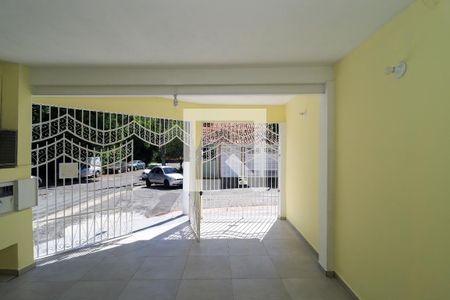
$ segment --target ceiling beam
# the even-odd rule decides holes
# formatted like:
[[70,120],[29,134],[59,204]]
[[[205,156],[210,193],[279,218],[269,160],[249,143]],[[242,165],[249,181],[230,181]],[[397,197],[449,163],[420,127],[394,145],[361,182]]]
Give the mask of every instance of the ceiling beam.
[[326,81],[332,80],[333,76],[332,68],[328,66],[318,67],[228,67],[206,68],[156,68],[134,67],[30,67],[30,81],[33,95],[164,95],[177,93],[181,95],[232,94],[296,94],[323,93]]

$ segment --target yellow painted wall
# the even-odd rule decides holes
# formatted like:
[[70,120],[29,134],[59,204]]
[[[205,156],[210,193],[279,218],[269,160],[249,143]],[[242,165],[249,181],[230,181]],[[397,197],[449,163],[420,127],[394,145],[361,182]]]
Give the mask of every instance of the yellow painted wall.
[[[180,101],[178,106],[174,107],[170,99],[159,97],[144,97],[136,96],[120,97],[116,96],[110,97],[34,97],[32,102],[57,105],[112,112],[118,112],[139,115],[151,116],[178,119],[183,119],[183,113],[184,109],[217,108],[226,108],[230,109],[234,108],[245,109],[267,109],[267,120],[270,122],[285,122],[284,105],[214,105],[200,104]],[[205,111],[204,120],[208,120],[208,112]]]
[[[450,0],[426,1],[418,0],[348,55],[335,66],[336,90],[336,216],[335,233],[336,248],[335,255],[336,271],[362,299],[448,299],[450,295],[450,68]],[[400,80],[384,74],[384,68],[405,59],[408,65],[408,73]]]
[[[287,218],[302,234],[318,252],[319,246],[319,201],[318,197],[319,187],[319,123],[320,95],[304,95],[295,97],[286,106],[286,134],[285,155],[286,159],[285,182],[286,208]],[[301,116],[300,113],[307,112],[305,116]]]
[[[30,177],[30,149],[31,127],[31,96],[28,83],[28,72],[27,68],[16,64],[0,63],[0,74],[3,83],[1,88],[2,98],[2,107],[0,119],[2,129],[9,129],[18,130],[18,164],[17,168],[0,169],[0,181],[6,181]],[[33,263],[33,253],[32,222],[31,209],[23,211],[0,215],[0,269],[12,269],[19,270]]]

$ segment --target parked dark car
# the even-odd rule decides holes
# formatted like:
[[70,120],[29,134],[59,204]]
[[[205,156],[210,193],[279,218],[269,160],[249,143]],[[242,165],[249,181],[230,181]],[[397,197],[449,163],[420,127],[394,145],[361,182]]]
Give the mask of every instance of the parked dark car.
[[140,160],[133,160],[130,164],[130,165],[133,171],[134,170],[138,170],[145,169],[146,165],[144,161]]
[[127,171],[131,171],[131,165],[124,161],[121,162],[117,162],[106,166],[105,173],[112,174],[116,173],[114,174],[122,173]]

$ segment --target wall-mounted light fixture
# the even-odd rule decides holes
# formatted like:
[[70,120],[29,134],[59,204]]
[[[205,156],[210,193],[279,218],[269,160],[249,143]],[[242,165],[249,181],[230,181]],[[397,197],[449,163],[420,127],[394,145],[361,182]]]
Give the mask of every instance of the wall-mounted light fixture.
[[299,113],[301,120],[305,120],[307,116],[307,110],[304,111]]
[[405,62],[401,62],[395,65],[386,67],[385,70],[385,74],[389,74],[387,75],[393,74],[397,78],[401,78],[405,74],[407,70],[407,66]]
[[173,106],[176,107],[178,106],[178,103],[177,94],[174,94],[173,97]]

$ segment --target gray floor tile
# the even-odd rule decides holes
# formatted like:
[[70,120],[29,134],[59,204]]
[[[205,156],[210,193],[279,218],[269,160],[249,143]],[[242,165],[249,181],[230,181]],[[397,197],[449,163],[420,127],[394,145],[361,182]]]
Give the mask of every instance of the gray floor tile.
[[74,258],[45,265],[39,266],[32,270],[24,274],[23,279],[27,281],[75,281],[79,280],[99,263],[99,259],[95,258],[83,257],[81,258]]
[[138,250],[138,253],[142,256],[184,256],[188,255],[191,246],[193,242],[189,240],[179,240],[175,241],[156,241],[149,243],[148,247]]
[[180,281],[178,280],[131,280],[121,294],[118,300],[175,300],[177,292]]
[[120,258],[112,257],[107,257],[96,265],[96,266],[84,275],[80,280],[91,280],[95,281],[100,280],[129,280],[135,274],[138,269],[144,262],[145,258],[139,258],[131,257],[133,258],[124,257]]
[[231,256],[230,259],[231,264],[232,278],[279,278],[278,274],[269,256]]
[[0,295],[3,295],[10,291],[14,289],[17,289],[18,287],[26,282],[27,281],[23,279],[24,275],[17,277],[7,282],[0,282]]
[[[86,249],[53,257],[47,261],[41,260],[42,265],[20,277],[6,283],[0,282],[0,299],[6,299],[86,299],[130,299],[215,299],[233,299],[233,292],[236,299],[290,299],[289,293],[293,299],[351,299],[347,292],[334,280],[327,279],[319,269],[316,255],[303,240],[298,238],[286,222],[277,221],[263,240],[204,240],[199,243],[189,240],[145,240],[122,245],[112,249],[91,253]],[[56,260],[55,263],[45,264],[51,260]]]
[[0,287],[1,285],[1,284],[9,281],[15,278],[15,276],[14,275],[0,274]]
[[197,255],[220,256],[225,256],[229,255],[228,246],[228,242],[225,240],[202,240],[201,242],[197,242],[193,243],[190,249],[189,255],[197,256]]
[[179,279],[182,277],[186,262],[187,256],[181,256],[179,257],[147,257],[143,263],[139,268],[132,279]]
[[71,282],[24,282],[19,288],[11,289],[4,294],[1,298],[3,300],[27,300],[25,299],[34,300],[60,299],[58,298],[75,283]]
[[80,281],[76,283],[69,289],[59,298],[62,300],[94,300],[103,299],[101,300],[117,299],[122,291],[125,287],[127,282],[125,281]]
[[290,225],[288,221],[282,220],[276,220],[278,221],[274,222],[271,228],[273,228],[283,230],[287,230],[296,232],[295,231],[295,229]]
[[212,279],[227,278],[231,278],[230,261],[229,256],[189,256],[183,276],[183,279]]
[[298,239],[281,239],[279,240],[263,240],[263,244],[268,254],[272,256],[281,255],[295,255],[304,256],[315,257],[314,253],[309,247],[306,243]]
[[116,245],[112,248],[108,250],[108,253],[117,257],[124,257],[130,256],[130,254],[149,246],[149,242],[138,241],[127,244],[120,245]]
[[267,255],[266,251],[261,241],[259,240],[229,240],[228,242],[230,255]]
[[182,280],[179,288],[176,300],[233,300],[233,293],[232,284],[230,279],[222,279],[220,280]]
[[232,282],[234,295],[236,300],[289,300],[291,299],[283,284],[283,282],[279,279],[233,279]]
[[324,276],[323,272],[320,270],[319,265],[317,260],[308,256],[298,255],[274,255],[270,257],[279,275],[283,278],[299,278],[316,277],[320,277]]
[[283,279],[283,282],[288,292],[293,300],[349,300],[353,298],[347,293],[343,287],[341,287],[335,279],[330,279],[324,276],[319,278],[305,278]]
[[263,239],[263,240],[276,239],[274,240],[283,239],[298,239],[298,237],[296,233],[293,230],[289,229],[272,227],[265,235]]

